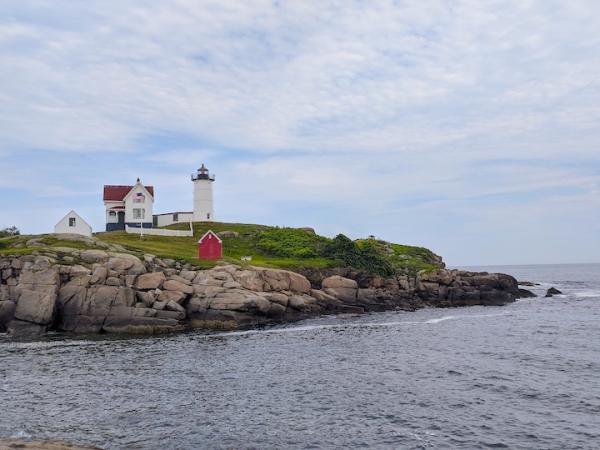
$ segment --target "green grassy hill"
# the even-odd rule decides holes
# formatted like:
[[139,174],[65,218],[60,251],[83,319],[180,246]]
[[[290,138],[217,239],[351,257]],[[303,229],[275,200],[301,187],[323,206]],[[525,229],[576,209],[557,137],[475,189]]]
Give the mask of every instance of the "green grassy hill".
[[[109,232],[95,234],[98,239],[107,243],[120,245],[128,251],[138,254],[149,253],[160,257],[181,260],[200,266],[209,267],[216,263],[211,261],[198,261],[197,256],[197,241],[209,228],[218,233],[228,231],[237,233],[237,237],[223,237],[224,260],[238,264],[249,264],[260,266],[282,268],[293,270],[350,267],[372,274],[389,275],[398,270],[413,272],[424,269],[433,269],[439,267],[442,259],[425,248],[393,244],[373,239],[366,239],[353,241],[342,235],[332,239],[318,235],[304,229],[271,227],[262,225],[211,222],[209,223],[193,223],[194,237],[140,236],[123,232]],[[33,236],[21,236],[0,240],[0,253],[26,254],[41,247],[25,245]],[[51,247],[86,247],[84,242],[61,241],[50,235],[36,238],[39,243]],[[182,223],[168,227],[174,229],[189,229],[189,224]],[[248,263],[240,262],[241,256],[251,256],[252,260]]]

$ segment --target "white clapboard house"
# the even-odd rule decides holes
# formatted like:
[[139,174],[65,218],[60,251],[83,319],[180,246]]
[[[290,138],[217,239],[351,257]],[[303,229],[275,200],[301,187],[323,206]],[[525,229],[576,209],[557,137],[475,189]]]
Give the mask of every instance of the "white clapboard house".
[[54,231],[56,233],[64,233],[77,234],[90,237],[92,236],[92,227],[78,214],[72,209],[68,214],[63,217],[55,226]]
[[103,199],[106,211],[106,231],[125,230],[125,226],[135,227],[152,228],[153,224],[154,186],[144,186],[138,177],[136,184],[132,186],[118,185],[104,185]]

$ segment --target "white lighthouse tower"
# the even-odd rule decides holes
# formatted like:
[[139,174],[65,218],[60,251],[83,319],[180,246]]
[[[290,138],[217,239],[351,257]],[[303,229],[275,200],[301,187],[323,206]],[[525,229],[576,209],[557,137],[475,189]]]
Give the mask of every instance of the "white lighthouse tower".
[[214,221],[213,198],[212,184],[215,180],[214,174],[210,174],[207,168],[203,165],[198,169],[196,174],[191,174],[191,179],[194,184],[194,200],[193,221]]

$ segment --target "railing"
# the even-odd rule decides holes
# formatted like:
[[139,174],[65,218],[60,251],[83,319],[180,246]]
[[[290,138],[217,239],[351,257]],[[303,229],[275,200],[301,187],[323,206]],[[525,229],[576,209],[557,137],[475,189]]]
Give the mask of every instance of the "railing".
[[125,226],[125,231],[130,234],[149,235],[163,236],[178,237],[193,237],[194,234],[191,221],[189,230],[174,230],[158,228],[152,228],[132,227],[128,225]]
[[202,180],[206,180],[215,181],[215,173],[211,174],[205,173],[207,174],[191,174],[191,180],[193,181]]

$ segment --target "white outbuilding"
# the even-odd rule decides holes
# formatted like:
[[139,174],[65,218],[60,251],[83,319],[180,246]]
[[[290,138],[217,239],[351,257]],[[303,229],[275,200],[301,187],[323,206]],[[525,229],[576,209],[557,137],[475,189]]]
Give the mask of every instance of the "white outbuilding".
[[92,227],[72,209],[68,214],[63,217],[55,226],[54,233],[66,233],[77,234],[92,237]]

